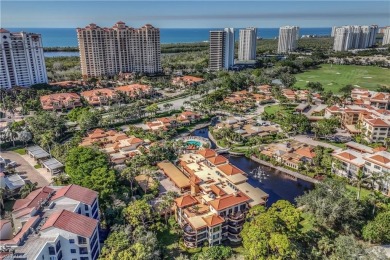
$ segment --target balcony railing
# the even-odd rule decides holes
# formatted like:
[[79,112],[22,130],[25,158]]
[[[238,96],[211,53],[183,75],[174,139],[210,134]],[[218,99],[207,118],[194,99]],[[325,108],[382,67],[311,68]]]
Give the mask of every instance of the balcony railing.
[[188,235],[192,236],[196,235],[196,230],[193,230],[191,226],[189,224],[185,224],[183,227],[183,230],[186,235]]
[[191,236],[184,235],[184,237],[183,235],[184,241],[190,242],[194,242],[195,243],[197,239],[195,238],[197,237]]
[[233,242],[239,242],[243,239],[237,235],[228,235],[228,239]]
[[196,248],[197,246],[197,244],[193,242],[188,242],[184,240],[184,243],[186,247],[191,248]]
[[241,231],[242,230],[238,229],[229,228],[228,231],[229,233],[234,235],[238,235]]
[[233,213],[228,215],[228,219],[231,221],[240,221],[244,219],[245,218],[245,214],[242,212],[235,212],[237,213]]

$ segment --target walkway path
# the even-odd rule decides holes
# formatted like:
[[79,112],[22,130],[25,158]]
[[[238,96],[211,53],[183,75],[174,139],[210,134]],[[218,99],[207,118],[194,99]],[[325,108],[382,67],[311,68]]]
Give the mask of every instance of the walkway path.
[[27,159],[28,155],[19,155],[18,153],[10,151],[2,151],[0,154],[2,157],[16,162],[18,166],[15,169],[18,174],[26,181],[28,180],[32,183],[38,182],[38,187],[42,187],[48,185],[51,181],[51,175],[49,179],[48,176],[49,178],[50,173],[48,173],[43,169],[35,169],[31,162],[30,163]]
[[263,160],[256,158],[258,157],[252,156],[251,159],[261,164],[275,169],[282,172],[286,173],[286,174],[299,179],[312,183],[318,183],[319,181],[315,179],[305,175],[290,170],[282,167],[272,165],[272,164]]

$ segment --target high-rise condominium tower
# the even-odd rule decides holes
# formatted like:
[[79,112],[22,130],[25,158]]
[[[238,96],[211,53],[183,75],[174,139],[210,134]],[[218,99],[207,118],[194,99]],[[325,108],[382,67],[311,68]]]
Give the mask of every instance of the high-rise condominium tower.
[[390,26],[385,28],[383,33],[384,33],[383,41],[382,44],[385,45],[390,44]]
[[122,72],[137,72],[149,74],[153,74],[161,72],[161,63],[160,58],[161,54],[160,45],[160,30],[148,24],[138,29],[126,26],[124,22],[118,22],[111,28],[102,28],[93,23],[83,28],[77,28],[77,33],[80,52],[81,69],[83,77],[89,77],[112,76]]
[[209,69],[213,71],[224,69],[228,70],[234,63],[234,28],[225,28],[224,30],[210,31],[209,64]]
[[0,29],[0,88],[10,88],[14,86],[28,87],[35,84],[43,83],[47,83],[47,76],[43,52],[42,42],[40,34],[23,32],[17,33],[12,33],[4,29]]
[[334,45],[333,49],[336,51],[346,51],[350,49],[363,49],[368,47],[372,47],[376,42],[376,36],[378,32],[378,25],[372,25],[370,26],[343,26],[335,28],[334,39]]
[[295,26],[283,26],[285,27],[280,27],[279,31],[278,48],[278,53],[288,53],[295,50],[297,47],[297,41],[299,37],[299,27]]
[[256,49],[257,29],[255,28],[248,28],[244,29],[241,29],[239,35],[239,43],[238,60],[255,60],[256,58]]

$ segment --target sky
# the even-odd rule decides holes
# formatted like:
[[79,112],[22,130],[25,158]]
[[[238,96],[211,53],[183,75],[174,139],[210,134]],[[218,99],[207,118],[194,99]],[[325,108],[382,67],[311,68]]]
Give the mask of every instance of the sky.
[[198,0],[165,1],[161,0],[149,1],[134,1],[126,0],[118,1],[86,0],[82,1],[74,0],[61,1],[57,0],[36,1],[28,0],[23,1],[15,0],[0,0],[0,26],[4,28],[68,28],[83,27],[92,22],[102,26],[111,26],[120,19],[130,26],[138,27],[148,23],[160,28],[195,28],[244,27],[250,26],[262,28],[273,28],[285,25],[296,25],[302,27],[330,27],[334,25],[359,24],[357,25],[374,24],[381,26],[390,25],[390,0],[384,1],[354,1],[350,0],[342,1],[333,0],[329,1],[310,0],[300,1],[281,1],[277,0],[269,1],[240,1],[218,0],[214,1]]

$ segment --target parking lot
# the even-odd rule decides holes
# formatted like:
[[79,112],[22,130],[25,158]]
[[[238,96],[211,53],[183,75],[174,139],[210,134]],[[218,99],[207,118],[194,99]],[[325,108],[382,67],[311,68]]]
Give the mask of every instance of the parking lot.
[[49,182],[46,178],[42,176],[43,175],[22,157],[22,156],[15,152],[9,151],[2,151],[1,153],[0,151],[0,156],[7,160],[8,158],[8,160],[16,162],[16,164],[15,171],[27,182],[35,183],[35,182],[39,183],[37,187],[41,187],[45,186],[49,184]]

